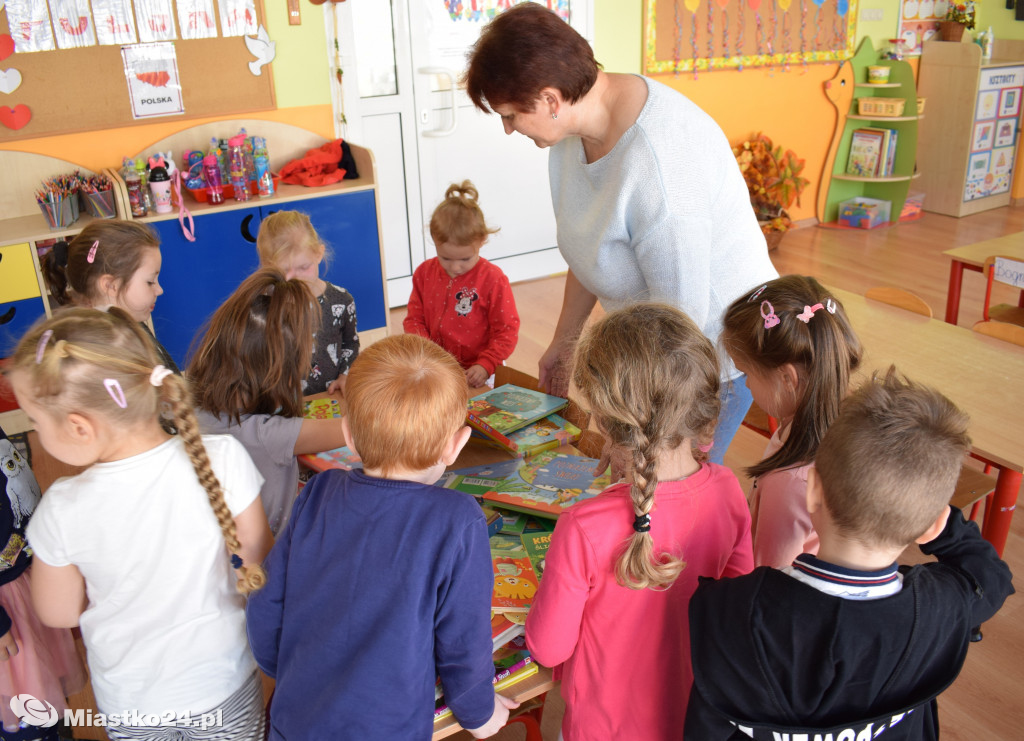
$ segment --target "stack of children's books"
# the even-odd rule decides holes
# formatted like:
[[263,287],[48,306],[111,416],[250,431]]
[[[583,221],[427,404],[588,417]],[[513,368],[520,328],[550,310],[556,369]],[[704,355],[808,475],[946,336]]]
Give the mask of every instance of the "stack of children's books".
[[583,432],[578,427],[555,413],[567,405],[568,400],[510,384],[506,384],[469,399],[467,421],[474,431],[475,439],[521,457],[534,455],[540,452],[575,442]]

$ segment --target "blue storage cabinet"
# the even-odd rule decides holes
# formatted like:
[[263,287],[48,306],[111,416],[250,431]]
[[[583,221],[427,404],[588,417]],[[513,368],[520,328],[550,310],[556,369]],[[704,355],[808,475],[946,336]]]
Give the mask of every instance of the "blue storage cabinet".
[[352,293],[356,303],[359,331],[387,327],[387,313],[374,190],[334,192],[311,198],[270,200],[194,215],[196,242],[186,240],[177,219],[154,221],[150,224],[160,235],[162,259],[160,282],[165,292],[157,301],[153,316],[154,333],[183,369],[194,339],[216,309],[246,277],[259,266],[255,240],[262,219],[277,210],[296,210],[306,213],[333,256],[322,276]]

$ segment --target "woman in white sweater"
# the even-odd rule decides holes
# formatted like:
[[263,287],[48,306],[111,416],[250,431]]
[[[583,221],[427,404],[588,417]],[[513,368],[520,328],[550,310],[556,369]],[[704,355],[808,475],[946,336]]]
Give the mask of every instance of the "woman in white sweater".
[[[724,308],[751,287],[777,277],[728,141],[714,120],[683,95],[647,77],[602,72],[587,41],[553,13],[534,3],[523,3],[503,13],[484,29],[472,52],[466,78],[468,95],[482,111],[499,113],[506,133],[520,132],[541,147],[550,147],[549,173],[559,248],[569,267],[562,308],[552,342],[540,361],[539,380],[552,394],[566,394],[572,348],[598,299],[608,312],[638,301],[664,301],[685,311],[711,340],[718,342]],[[720,463],[752,400],[742,375],[721,351],[723,373],[722,410],[710,459]]]

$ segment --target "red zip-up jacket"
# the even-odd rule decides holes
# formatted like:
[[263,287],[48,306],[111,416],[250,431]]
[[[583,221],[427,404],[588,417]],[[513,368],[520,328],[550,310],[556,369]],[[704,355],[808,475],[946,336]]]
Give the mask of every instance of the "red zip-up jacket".
[[502,270],[482,257],[469,272],[455,278],[450,277],[435,257],[418,266],[413,276],[413,289],[408,302],[407,315],[403,323],[405,332],[426,337],[452,354],[465,370],[475,364],[481,365],[489,375],[512,354],[517,344],[520,321],[509,282]]

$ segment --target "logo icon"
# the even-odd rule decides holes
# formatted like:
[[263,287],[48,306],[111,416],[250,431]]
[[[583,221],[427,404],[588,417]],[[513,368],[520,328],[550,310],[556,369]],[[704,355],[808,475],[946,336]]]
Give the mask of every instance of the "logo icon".
[[10,701],[10,706],[15,715],[22,721],[30,726],[47,727],[54,726],[58,720],[57,710],[48,701],[37,698],[30,694],[25,693],[13,696]]

